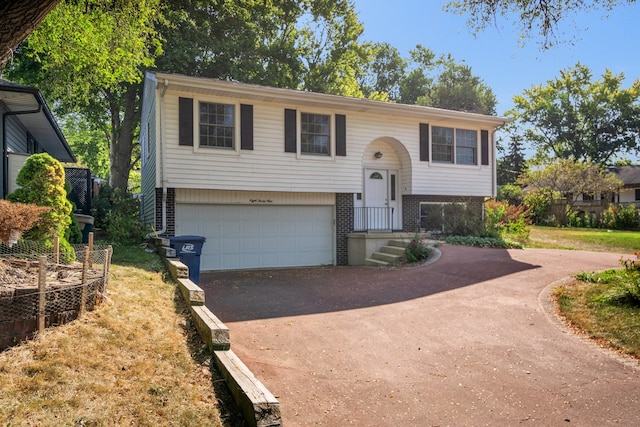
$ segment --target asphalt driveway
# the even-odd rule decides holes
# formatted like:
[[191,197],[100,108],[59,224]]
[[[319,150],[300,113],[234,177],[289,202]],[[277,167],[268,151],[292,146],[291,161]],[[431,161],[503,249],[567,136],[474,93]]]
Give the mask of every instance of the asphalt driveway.
[[403,269],[380,269],[364,267],[332,267],[234,272],[201,273],[200,286],[205,289],[207,305],[230,329],[232,349],[280,401],[284,426],[387,426],[516,425],[520,424],[597,426],[610,425],[640,426],[640,365],[617,357],[567,331],[557,320],[548,303],[548,288],[555,282],[580,271],[618,267],[619,254],[553,250],[512,250],[484,249],[442,245],[442,257],[433,264]]

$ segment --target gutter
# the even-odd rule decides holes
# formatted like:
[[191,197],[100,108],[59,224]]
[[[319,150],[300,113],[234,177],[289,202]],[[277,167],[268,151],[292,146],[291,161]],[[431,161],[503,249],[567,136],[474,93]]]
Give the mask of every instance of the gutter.
[[3,199],[7,196],[8,192],[8,181],[9,177],[8,168],[8,150],[6,125],[8,116],[14,116],[28,114],[34,114],[42,112],[42,104],[38,102],[38,108],[36,109],[19,111],[8,111],[3,113],[2,120],[2,169],[3,175],[2,198]]

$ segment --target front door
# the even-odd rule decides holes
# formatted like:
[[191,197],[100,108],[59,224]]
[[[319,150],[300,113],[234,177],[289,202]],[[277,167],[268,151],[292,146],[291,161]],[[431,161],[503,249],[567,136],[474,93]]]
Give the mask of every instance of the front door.
[[367,230],[392,230],[402,228],[399,222],[398,195],[397,187],[398,183],[396,170],[382,169],[365,169],[365,194],[364,201],[365,208],[363,213],[365,224]]

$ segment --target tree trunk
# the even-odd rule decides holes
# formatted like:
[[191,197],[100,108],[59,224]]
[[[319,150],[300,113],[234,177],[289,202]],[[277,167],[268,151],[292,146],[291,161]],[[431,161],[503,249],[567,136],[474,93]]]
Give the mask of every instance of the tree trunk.
[[113,93],[108,93],[110,106],[112,131],[110,145],[110,170],[109,185],[113,188],[121,189],[122,194],[126,193],[129,178],[129,174],[134,163],[132,156],[137,127],[140,119],[140,112],[138,107],[139,93],[141,87],[140,83],[128,86],[124,95],[124,113],[121,120],[121,113],[120,109],[121,105],[117,100]]
[[0,74],[13,55],[13,51],[30,33],[34,31],[39,24],[44,18],[61,0],[32,0],[30,1],[18,1],[0,2],[0,15],[2,23],[0,26]]

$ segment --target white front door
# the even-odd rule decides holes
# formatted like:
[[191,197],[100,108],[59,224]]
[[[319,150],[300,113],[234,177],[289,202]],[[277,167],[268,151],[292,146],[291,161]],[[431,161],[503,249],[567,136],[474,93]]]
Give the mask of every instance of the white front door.
[[365,169],[365,190],[363,219],[367,230],[392,230],[401,228],[399,221],[399,210],[397,184],[398,186],[397,171],[388,169]]

